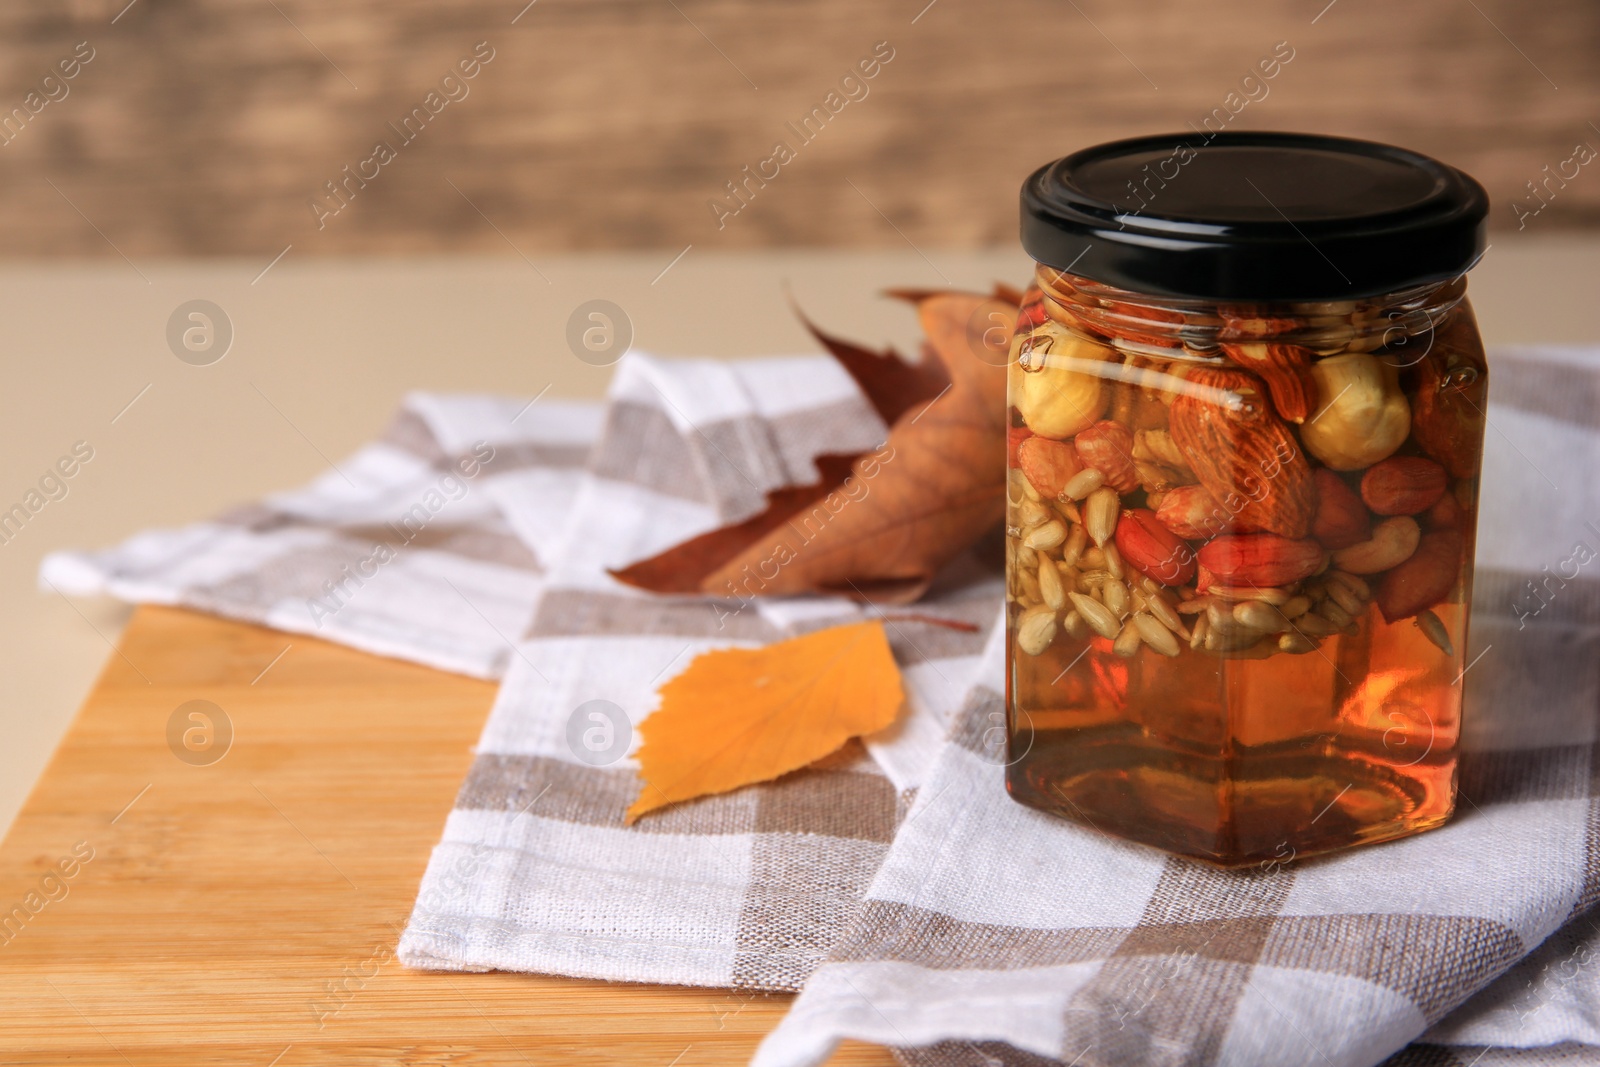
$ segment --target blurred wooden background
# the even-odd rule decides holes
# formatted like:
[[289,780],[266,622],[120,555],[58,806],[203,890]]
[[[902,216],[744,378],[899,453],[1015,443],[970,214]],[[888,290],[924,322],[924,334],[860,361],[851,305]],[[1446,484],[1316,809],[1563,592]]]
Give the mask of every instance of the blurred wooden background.
[[[1511,203],[1573,155],[1577,144],[1600,145],[1600,6],[1588,0],[1390,0],[1164,0],[1135,4],[1098,0],[800,0],[761,4],[719,0],[480,0],[67,0],[0,7],[0,116],[15,114],[51,70],[86,40],[95,57],[0,148],[0,255],[23,256],[275,255],[290,244],[301,255],[473,252],[538,255],[568,250],[771,246],[973,246],[1014,242],[1017,184],[1039,162],[1097,140],[1198,125],[1281,40],[1295,56],[1232,121],[1233,128],[1306,129],[1398,141],[1469,169],[1491,189],[1497,226],[1517,229]],[[318,222],[310,200],[372,152],[455,64],[485,40],[495,57],[341,212]],[[1523,222],[1542,232],[1600,224],[1600,161],[1548,194],[1549,206]],[[801,144],[789,129],[883,40],[895,56],[811,143]],[[796,155],[737,215],[718,221],[708,203],[786,140]]]

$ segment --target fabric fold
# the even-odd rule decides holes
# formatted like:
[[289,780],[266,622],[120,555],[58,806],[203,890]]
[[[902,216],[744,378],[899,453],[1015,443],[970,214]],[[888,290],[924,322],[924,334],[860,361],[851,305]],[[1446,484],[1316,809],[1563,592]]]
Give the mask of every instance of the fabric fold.
[[1584,564],[1600,556],[1600,487],[1588,474],[1600,449],[1600,415],[1580,422],[1567,396],[1594,393],[1600,378],[1595,360],[1525,349],[1495,362],[1496,380],[1566,382],[1565,392],[1495,387],[1485,462],[1457,814],[1445,827],[1403,840],[1295,863],[1228,872],[1158,853],[1016,805],[1006,798],[992,724],[1003,721],[1003,641],[997,633],[986,649],[979,680],[849,929],[755,1059],[756,1067],[810,1067],[845,1037],[895,1046],[907,1064],[1325,1064],[1329,1067],[1371,1067],[1418,1039],[1440,1059],[1402,1052],[1397,1062],[1454,1062],[1457,1042],[1475,1056],[1506,1049],[1562,1048],[1561,1057],[1593,1040],[1600,967],[1588,962],[1600,874],[1600,604]]
[[[399,953],[407,965],[438,968],[531,970],[620,980],[795,990],[843,932],[892,837],[904,802],[966,689],[1001,587],[997,561],[968,560],[911,617],[829,596],[767,602],[655,596],[621,584],[605,572],[747,515],[751,493],[817,478],[813,460],[824,452],[865,451],[879,446],[887,428],[830,359],[711,364],[630,357],[619,366],[603,433],[570,511],[569,531],[482,735],[476,759],[430,863]],[[906,681],[909,707],[898,728],[815,767],[727,794],[675,806],[625,828],[622,814],[639,786],[631,751],[660,684],[708,648],[762,645],[820,627],[882,617]],[[579,740],[598,714],[617,747],[593,754]],[[507,501],[508,515],[537,501]]]
[[[1600,570],[1600,415],[1582,398],[1600,396],[1600,363],[1590,350],[1522,349],[1494,352],[1458,814],[1446,827],[1406,840],[1298,863],[1226,873],[1103,836],[1012,803],[1003,788],[1005,706],[999,555],[981,546],[955,562],[913,610],[818,597],[744,601],[652,596],[619,584],[605,572],[759,511],[772,489],[815,481],[817,456],[876,448],[887,428],[837,365],[823,356],[732,362],[625,357],[605,406],[490,396],[410,395],[387,433],[306,487],[183,529],[145,532],[110,550],[49,556],[40,578],[61,591],[184,605],[502,682],[472,764],[433,852],[399,951],[407,965],[466,971],[508,968],[625,981],[804,991],[755,1059],[758,1067],[816,1065],[845,1037],[888,1044],[905,1064],[1539,1065],[1600,1063]],[[638,785],[631,753],[659,686],[706,648],[757,644],[864,618],[882,618],[907,685],[908,709],[894,728],[780,780],[676,806],[624,827],[621,818]]]
[[410,395],[383,436],[298,491],[275,494],[212,520],[175,530],[149,531],[102,552],[58,552],[45,557],[40,583],[68,595],[110,595],[128,601],[176,605],[343,643],[359,649],[482,678],[499,678],[512,654],[510,642],[525,629],[549,562],[550,541],[522,535],[495,501],[494,485],[535,468],[550,506],[561,510],[576,493],[600,424],[600,405],[543,400],[536,404],[507,397]]

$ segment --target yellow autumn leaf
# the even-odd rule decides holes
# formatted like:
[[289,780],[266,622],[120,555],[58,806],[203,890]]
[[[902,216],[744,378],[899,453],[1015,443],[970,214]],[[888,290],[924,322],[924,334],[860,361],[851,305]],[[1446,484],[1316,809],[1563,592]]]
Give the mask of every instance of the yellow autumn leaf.
[[629,825],[643,814],[666,805],[774,779],[833,753],[851,738],[881,730],[894,720],[904,699],[900,676],[881,623],[874,621],[830,628],[760,648],[719,650],[702,653],[681,673],[660,687],[661,705],[641,726],[643,741],[637,753],[645,786],[626,815]]

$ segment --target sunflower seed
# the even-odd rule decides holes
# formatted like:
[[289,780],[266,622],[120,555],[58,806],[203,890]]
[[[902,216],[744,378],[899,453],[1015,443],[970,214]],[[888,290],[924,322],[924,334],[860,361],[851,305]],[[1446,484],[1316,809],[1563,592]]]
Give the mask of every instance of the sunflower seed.
[[1052,513],[1045,505],[1031,499],[1023,502],[1016,510],[1016,517],[1019,527],[1026,530],[1050,520]]
[[1279,606],[1287,603],[1293,596],[1289,589],[1280,587],[1253,587],[1247,586],[1231,587],[1218,585],[1211,588],[1210,594],[1222,599],[1240,602],[1245,601],[1259,601]]
[[1203,643],[1209,630],[1209,621],[1207,615],[1201,615],[1195,622],[1189,641],[1191,649],[1199,649]]
[[1118,578],[1108,576],[1101,586],[1101,597],[1106,606],[1110,610],[1119,618],[1126,616],[1129,610],[1130,602],[1130,595],[1126,586]]
[[1306,613],[1294,619],[1294,628],[1300,633],[1315,637],[1330,636],[1338,632],[1340,628],[1318,613]]
[[1101,636],[1110,639],[1115,639],[1119,634],[1121,627],[1117,617],[1104,605],[1087,595],[1074,592],[1068,594],[1069,600],[1091,629]]
[[1206,607],[1205,616],[1209,621],[1212,629],[1223,629],[1231,632],[1238,628],[1233,618],[1231,607],[1224,602],[1212,600]]
[[1063,490],[1063,496],[1075,500],[1082,500],[1104,485],[1104,475],[1098,470],[1094,468],[1085,468],[1068,481]]
[[1106,567],[1111,576],[1120,580],[1126,578],[1126,572],[1122,558],[1114,543],[1109,541],[1102,549],[1106,560]]
[[1089,495],[1085,503],[1085,525],[1092,540],[1099,546],[1104,546],[1115,532],[1120,510],[1120,497],[1115,489],[1103,486]]
[[1007,500],[1009,507],[1013,509],[1018,508],[1027,497],[1023,486],[1026,481],[1020,470],[1015,470],[1008,471]]
[[1422,610],[1415,619],[1414,623],[1428,639],[1447,655],[1453,657],[1455,653],[1448,633],[1443,623],[1435,613],[1430,610]]
[[1339,569],[1330,569],[1324,577],[1330,582],[1343,585],[1350,591],[1363,600],[1370,600],[1372,596],[1370,587],[1366,581],[1355,575]]
[[1129,658],[1136,654],[1143,643],[1141,633],[1135,624],[1131,621],[1120,630],[1113,644],[1113,652],[1120,657]]
[[1074,525],[1063,549],[1062,560],[1069,565],[1077,565],[1083,553],[1088,539],[1087,532],[1082,524]]
[[1251,647],[1260,639],[1261,633],[1254,631],[1239,631],[1228,633],[1214,627],[1208,630],[1204,640],[1204,646],[1208,651],[1221,652],[1235,652]]
[[1308,597],[1301,594],[1292,598],[1279,609],[1287,620],[1297,618],[1310,610],[1313,601]]
[[1318,608],[1318,613],[1337,629],[1342,629],[1350,624],[1352,616],[1336,603],[1325,603]]
[[1285,653],[1300,654],[1312,651],[1317,647],[1315,642],[1301,633],[1291,632],[1282,633],[1278,640],[1278,648]]
[[1185,640],[1189,639],[1190,631],[1183,623],[1181,617],[1164,593],[1147,593],[1144,598],[1146,610],[1167,628]]
[[1037,656],[1044,652],[1053,642],[1057,633],[1057,623],[1054,611],[1046,607],[1036,607],[1025,612],[1018,621],[1015,640],[1018,648],[1027,654]]
[[1364,608],[1363,602],[1349,588],[1337,582],[1329,582],[1327,588],[1329,597],[1352,618],[1361,614]]
[[1061,521],[1049,521],[1029,531],[1023,538],[1024,545],[1035,550],[1047,551],[1060,545],[1065,541],[1067,534],[1066,526]]
[[1136,612],[1131,618],[1143,641],[1165,656],[1175,657],[1179,654],[1180,648],[1172,631],[1150,614]]
[[1047,558],[1041,561],[1037,575],[1037,585],[1043,602],[1053,610],[1060,610],[1066,605],[1066,597],[1061,575],[1054,562]]
[[1235,620],[1244,626],[1265,633],[1275,633],[1288,629],[1288,623],[1273,607],[1258,601],[1244,601],[1235,605],[1232,613]]
[[1082,616],[1077,610],[1068,611],[1062,622],[1062,627],[1067,633],[1076,638],[1084,637],[1086,626]]

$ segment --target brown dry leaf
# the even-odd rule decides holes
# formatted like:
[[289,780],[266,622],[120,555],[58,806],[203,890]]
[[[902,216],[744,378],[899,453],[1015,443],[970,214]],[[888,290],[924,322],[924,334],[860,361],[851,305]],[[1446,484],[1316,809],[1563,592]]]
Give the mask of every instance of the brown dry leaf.
[[[818,485],[781,490],[770,496],[768,510],[745,522],[716,530],[613,574],[622,581],[657,592],[700,593],[741,599],[821,591],[901,604],[918,598],[941,567],[1003,518],[1006,363],[1003,345],[984,343],[1008,334],[1017,308],[1006,300],[971,293],[912,293],[928,343],[927,367],[913,372],[881,368],[871,387],[851,361],[897,359],[849,346],[851,359],[836,353],[882,411],[892,407],[885,382],[922,394],[933,384],[932,366],[942,367],[948,382],[929,402],[903,407],[879,451],[853,458],[842,479],[843,457],[822,457],[824,477]],[[833,351],[836,342],[817,334]]]
[[665,805],[769,780],[812,763],[840,749],[849,739],[881,730],[895,720],[904,697],[900,676],[881,623],[873,621],[826,629],[760,648],[717,650],[701,654],[681,673],[660,687],[661,705],[640,727],[644,740],[637,754],[645,787],[627,813],[626,823]]
[[942,363],[935,359],[925,358],[917,362],[907,361],[890,348],[875,352],[849,341],[827,334],[810,321],[796,307],[795,312],[808,331],[849,373],[886,424],[892,426],[908,411],[921,407],[935,398],[951,383]]

